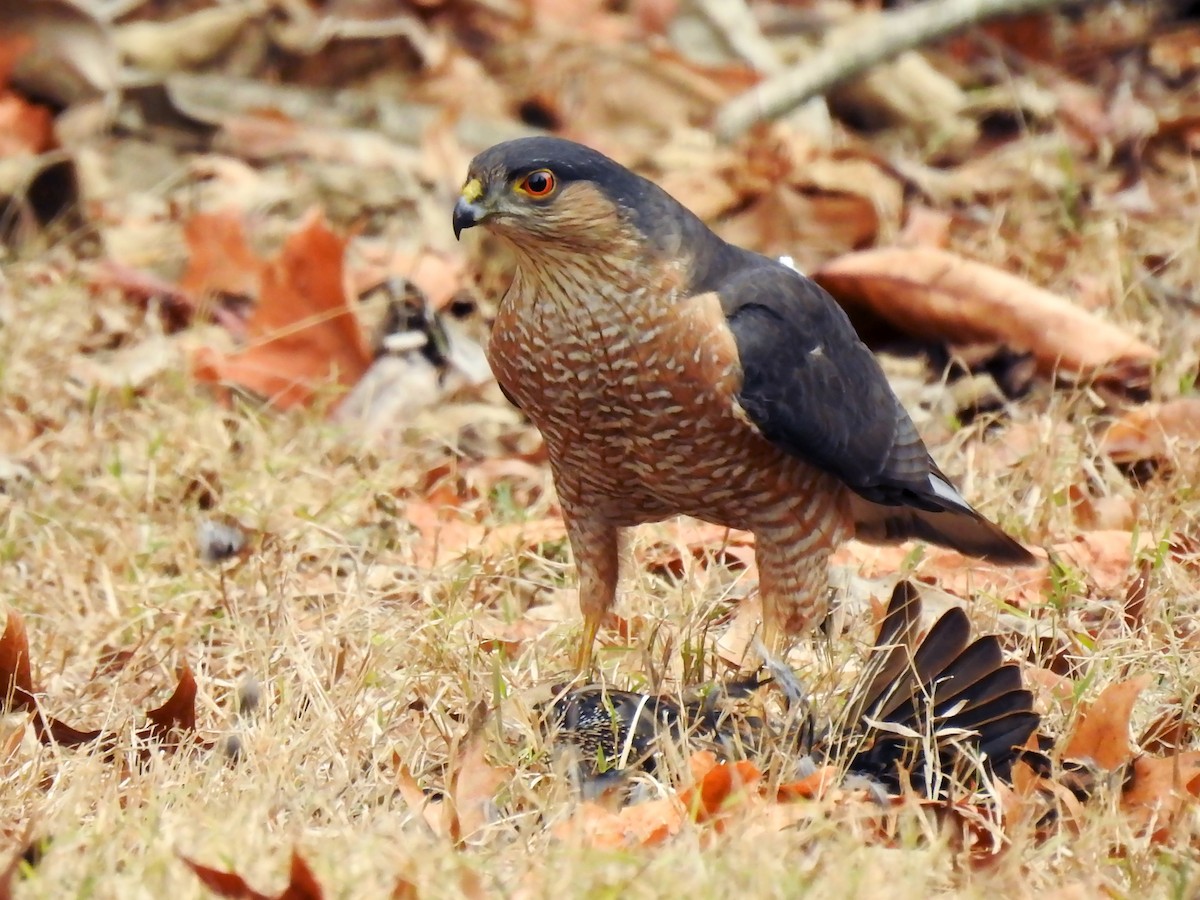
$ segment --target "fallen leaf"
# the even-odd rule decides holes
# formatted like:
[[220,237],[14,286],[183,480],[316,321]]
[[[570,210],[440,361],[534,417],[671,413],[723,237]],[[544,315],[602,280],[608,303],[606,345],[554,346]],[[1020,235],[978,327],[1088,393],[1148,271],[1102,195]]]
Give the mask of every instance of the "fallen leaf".
[[835,766],[828,765],[820,768],[802,779],[780,785],[777,790],[777,799],[782,802],[798,799],[815,799],[821,797],[829,788],[838,785],[840,778],[840,770]]
[[324,893],[307,864],[295,850],[291,859],[289,882],[286,888],[278,895],[270,895],[251,888],[245,880],[235,872],[219,870],[201,864],[181,854],[180,858],[194,872],[204,885],[219,896],[229,898],[244,898],[248,900],[322,900]]
[[681,799],[695,821],[700,822],[709,821],[728,811],[747,797],[754,794],[761,779],[761,771],[749,760],[740,760],[735,762],[719,762],[709,767],[693,786],[682,793]]
[[1090,706],[1082,712],[1070,738],[1060,754],[1064,760],[1089,760],[1102,769],[1111,771],[1128,762],[1132,755],[1130,735],[1130,719],[1136,699],[1152,680],[1151,674],[1143,675],[1108,686]]
[[1149,44],[1148,53],[1148,62],[1170,79],[1179,79],[1200,69],[1200,26],[1184,24],[1180,27],[1153,36]]
[[580,804],[569,818],[554,827],[554,836],[561,840],[601,850],[657,846],[679,833],[685,820],[684,810],[678,798],[669,796],[623,807],[614,811],[598,803],[588,802]]
[[31,103],[13,92],[0,91],[0,158],[28,156],[35,156],[52,148],[55,143],[52,113],[48,108]]
[[402,764],[397,766],[396,785],[401,797],[413,812],[419,814],[434,834],[440,837],[448,835],[448,825],[443,802],[428,797],[421,789],[409,769]]
[[1152,403],[1137,407],[1125,413],[1107,429],[1100,441],[1100,449],[1118,464],[1130,464],[1143,461],[1151,461],[1179,466],[1185,458],[1195,463],[1200,455],[1200,396],[1175,399],[1164,403]]
[[898,243],[905,246],[924,246],[944,249],[949,245],[950,230],[953,220],[951,216],[944,211],[914,203],[906,207],[906,216],[903,228],[897,239]]
[[1002,342],[1012,350],[1032,353],[1043,375],[1065,374],[1080,377],[1092,377],[1136,391],[1148,386],[1151,365],[1158,359],[1158,352],[1122,328],[1104,321],[1067,300],[1004,271],[933,247],[877,249],[847,254],[825,264],[812,275],[854,317],[864,315],[912,337],[958,344]]
[[34,698],[28,640],[22,617],[14,610],[9,609],[5,629],[0,639],[0,702],[19,710],[32,711],[37,708]]
[[76,106],[119,90],[121,79],[120,60],[112,40],[111,27],[88,12],[87,5],[63,0],[39,0],[26,3],[13,2],[0,4],[0,35],[16,35],[31,40],[31,47],[15,61],[0,49],[0,87],[8,83],[28,95],[51,101],[60,108]]
[[195,731],[196,725],[195,703],[197,691],[196,681],[189,667],[185,664],[181,669],[176,689],[164,704],[147,712],[146,717],[149,723],[139,735],[145,740],[152,741],[175,747],[179,745],[183,733],[189,734]]
[[183,234],[189,252],[187,265],[178,287],[198,303],[209,297],[229,296],[254,299],[258,297],[266,263],[250,248],[241,214],[234,209],[214,213],[197,213],[188,218],[183,227]]
[[198,10],[166,21],[134,21],[115,28],[115,43],[127,61],[144,70],[157,73],[167,73],[199,67],[225,50],[239,35],[244,34],[250,22],[264,14],[264,6],[255,2],[238,2],[234,1]]
[[731,568],[750,568],[754,566],[754,535],[750,532],[732,529],[694,519],[681,519],[662,526],[663,539],[638,547],[637,557],[639,565],[651,571],[666,572],[676,578],[684,578],[685,570],[684,561],[685,555],[699,561],[710,558]]
[[1184,808],[1200,795],[1200,752],[1192,751],[1161,758],[1142,755],[1134,759],[1121,795],[1121,809],[1142,829],[1152,824],[1157,826],[1152,836],[1159,843],[1169,840],[1177,818]]
[[509,780],[512,772],[491,765],[486,758],[486,744],[482,728],[477,728],[468,738],[450,780],[449,797],[452,809],[449,832],[453,840],[458,843],[465,842],[494,818],[494,797],[499,788]]
[[343,277],[345,240],[330,230],[319,211],[313,210],[286,242],[280,254],[265,265],[259,302],[246,325],[251,345],[229,356],[210,348],[201,348],[193,360],[196,377],[203,382],[238,385],[268,399],[275,406],[285,409],[312,404],[320,387],[333,382],[349,389],[360,379],[370,365],[370,356],[345,290]]

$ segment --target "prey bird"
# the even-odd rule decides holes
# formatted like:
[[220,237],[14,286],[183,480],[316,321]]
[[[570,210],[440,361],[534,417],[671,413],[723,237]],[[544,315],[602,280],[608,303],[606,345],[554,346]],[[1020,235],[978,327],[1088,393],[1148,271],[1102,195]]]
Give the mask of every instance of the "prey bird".
[[682,514],[755,533],[764,640],[769,649],[821,622],[828,605],[827,557],[847,537],[896,542],[914,537],[999,563],[1030,564],[1034,559],[1026,549],[973,509],[937,467],[874,357],[835,301],[818,284],[774,260],[725,242],[667,192],[593,149],[555,137],[530,137],[498,144],[474,157],[452,216],[454,232],[481,225],[508,244],[516,257],[515,275],[499,306],[487,353],[500,387],[543,434],[578,574],[584,631],[576,663],[587,671],[600,622],[614,602],[618,579],[619,529]]
[[927,797],[939,797],[995,779],[1009,782],[1015,761],[1038,759],[1023,748],[1040,725],[1032,694],[1024,685],[1019,665],[1006,661],[998,638],[993,634],[971,640],[969,619],[961,609],[951,608],[922,635],[920,598],[911,585],[902,581],[896,588],[863,667],[844,697],[816,698],[798,686],[794,674],[773,666],[773,674],[788,698],[785,716],[742,715],[736,703],[751,686],[740,683],[710,689],[698,699],[650,695],[596,684],[561,688],[545,710],[545,725],[554,747],[574,757],[574,772],[585,791],[605,790],[635,770],[655,773],[669,743],[689,749],[711,749],[724,758],[752,758],[764,769],[781,762],[786,777],[801,776],[814,766],[834,765],[893,794],[910,788]]

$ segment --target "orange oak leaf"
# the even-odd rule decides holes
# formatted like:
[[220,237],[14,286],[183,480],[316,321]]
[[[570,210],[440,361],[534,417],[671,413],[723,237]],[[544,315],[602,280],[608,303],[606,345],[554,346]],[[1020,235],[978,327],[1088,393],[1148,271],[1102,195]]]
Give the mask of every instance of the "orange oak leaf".
[[143,731],[142,735],[145,739],[167,743],[178,742],[179,734],[172,736],[172,732],[194,733],[196,725],[195,703],[197,691],[197,684],[189,666],[183,665],[176,689],[164,704],[146,713],[149,724]]
[[189,253],[187,266],[178,286],[197,303],[209,295],[228,295],[252,298],[257,298],[266,263],[250,248],[242,215],[237,210],[226,210],[215,213],[196,213],[184,223],[183,234]]
[[1100,449],[1118,463],[1130,463],[1146,460],[1174,463],[1189,455],[1194,458],[1200,455],[1200,397],[1184,397],[1161,403],[1145,404],[1127,412],[1107,429],[1100,442]]
[[95,741],[105,736],[101,731],[81,731],[55,718],[44,715],[37,702],[32,681],[28,638],[23,619],[15,610],[9,610],[5,629],[0,639],[0,710],[17,710],[32,713],[32,722],[38,740],[45,744],[55,743],[62,746],[74,746]]
[[1150,674],[1143,675],[1108,686],[1090,707],[1082,713],[1062,754],[1063,759],[1091,759],[1097,766],[1110,771],[1128,762],[1132,755],[1130,736],[1130,720],[1135,700],[1153,679]]
[[204,347],[194,357],[194,372],[199,381],[241,386],[283,409],[312,405],[321,387],[334,383],[349,388],[359,380],[370,364],[370,355],[344,288],[344,256],[346,241],[329,228],[320,212],[314,210],[288,239],[278,256],[266,262],[259,302],[247,323],[248,347],[229,355]]

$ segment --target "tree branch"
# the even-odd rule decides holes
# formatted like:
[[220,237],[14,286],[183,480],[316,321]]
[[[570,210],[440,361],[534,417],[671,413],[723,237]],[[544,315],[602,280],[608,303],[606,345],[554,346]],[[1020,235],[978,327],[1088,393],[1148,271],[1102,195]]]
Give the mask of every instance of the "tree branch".
[[795,67],[765,80],[727,103],[716,115],[716,130],[721,139],[733,139],[761,120],[775,118],[786,113],[807,100],[903,52],[931,42],[988,19],[1030,12],[1066,4],[1070,0],[928,0],[897,11],[857,18],[853,23],[833,32],[821,50]]

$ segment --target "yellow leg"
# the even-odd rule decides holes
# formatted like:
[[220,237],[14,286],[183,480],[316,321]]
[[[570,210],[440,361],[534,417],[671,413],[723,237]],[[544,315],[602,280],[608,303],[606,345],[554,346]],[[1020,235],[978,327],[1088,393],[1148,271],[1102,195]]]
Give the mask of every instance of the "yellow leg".
[[591,672],[594,647],[600,624],[600,616],[592,617],[585,613],[583,633],[575,658],[575,666],[577,671],[586,678]]
[[567,527],[579,576],[580,605],[584,620],[583,636],[575,660],[578,671],[585,676],[590,673],[595,641],[603,617],[614,606],[618,577],[619,561],[617,529],[606,525],[568,518]]

